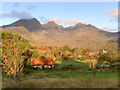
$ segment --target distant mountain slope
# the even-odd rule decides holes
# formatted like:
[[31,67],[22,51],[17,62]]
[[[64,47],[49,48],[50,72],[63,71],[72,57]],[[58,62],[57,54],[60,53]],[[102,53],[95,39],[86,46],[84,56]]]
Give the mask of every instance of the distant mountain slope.
[[117,41],[118,36],[115,32],[115,34],[108,32],[103,31],[98,28],[97,28],[94,26],[89,24],[89,25],[79,23],[74,26],[72,26],[64,28],[63,26],[59,25],[52,21],[42,25],[37,19],[34,18],[29,20],[25,19],[22,19],[15,22],[9,25],[4,25],[2,30],[5,31],[9,31],[14,33],[18,33],[27,39],[33,44],[41,45],[46,46],[61,46],[68,45],[73,47],[76,46],[85,48],[89,48],[89,45],[88,45],[91,41],[94,45],[94,48],[97,49],[97,50],[102,48],[107,41]]
[[21,19],[11,24],[2,26],[2,28],[13,27],[23,26],[31,32],[32,31],[36,31],[41,29],[42,27],[42,26],[36,18],[31,18],[33,19]]
[[117,41],[118,39],[118,32],[114,33],[107,32],[102,30],[98,31],[101,33],[102,33],[102,34],[110,39],[110,41]]
[[100,30],[102,31],[98,31],[107,37],[114,37],[118,36],[118,33],[111,33],[106,31]]
[[60,25],[58,25],[53,21],[48,22],[47,24],[43,24],[42,28],[43,30],[56,29],[56,30],[59,29],[63,29],[64,27]]
[[2,29],[2,31],[6,31],[9,32],[9,31],[16,34],[17,33],[24,36],[24,35],[27,36],[25,35],[30,35],[30,32],[23,26],[19,26],[21,27],[9,27]]
[[[31,43],[36,44],[37,41],[36,40],[35,36],[30,33],[24,26],[19,26],[21,27],[11,27],[3,28],[2,31],[11,32],[14,34],[19,34],[23,37],[29,40]],[[1,30],[1,29],[0,28],[0,30]]]

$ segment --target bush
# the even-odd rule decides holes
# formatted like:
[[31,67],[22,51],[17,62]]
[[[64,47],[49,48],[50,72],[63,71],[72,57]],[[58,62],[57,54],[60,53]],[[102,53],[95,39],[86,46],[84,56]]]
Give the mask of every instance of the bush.
[[70,47],[66,45],[67,46],[62,47],[63,52],[65,52],[67,49],[67,51],[71,51]]
[[32,72],[32,69],[30,68],[24,68],[23,70],[23,74],[28,74]]
[[62,58],[63,60],[72,61],[73,59],[66,55],[63,55]]
[[95,66],[96,69],[100,69],[102,64],[104,63],[96,63]]
[[2,37],[2,56],[3,72],[4,72],[8,75],[6,76],[10,76],[14,75],[12,76],[20,75],[22,71],[24,66],[24,62],[25,56],[22,54],[25,52],[29,45],[28,41],[23,38],[19,35],[17,34],[13,35],[12,33],[7,32],[3,32],[1,33]]
[[36,59],[39,59],[39,53],[37,49],[33,49],[35,50],[32,52],[32,57]]
[[116,63],[114,62],[118,62],[118,53],[116,52],[109,52],[107,53],[101,54],[98,60],[99,62],[103,62],[106,61],[110,63],[111,64]]

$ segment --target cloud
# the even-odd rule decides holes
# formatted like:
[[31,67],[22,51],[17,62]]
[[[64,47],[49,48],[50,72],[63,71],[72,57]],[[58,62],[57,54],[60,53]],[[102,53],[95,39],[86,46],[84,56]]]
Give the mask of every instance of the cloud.
[[120,13],[120,10],[118,9],[113,10],[109,11],[109,17],[110,15],[113,19],[108,20],[111,21],[109,22],[115,21],[119,22],[117,21],[120,20],[120,15],[118,14],[118,10]]
[[24,11],[20,12],[14,10],[14,11],[9,12],[11,13],[4,13],[1,15],[0,16],[2,16],[2,18],[6,17],[13,18],[25,19],[29,19],[32,18],[31,14]]
[[11,6],[15,7],[19,7],[21,6],[17,3],[15,3]]
[[109,15],[115,18],[118,18],[118,9],[114,10],[113,10],[109,12],[111,14]]
[[54,21],[55,23],[65,25],[65,26],[68,25],[74,25],[79,23],[86,24],[88,23],[82,21],[78,19],[78,20],[67,19],[63,19],[57,18],[49,19],[45,17],[40,17],[40,21],[44,23],[46,23],[50,21]]
[[112,27],[103,27],[102,30],[110,32],[118,32],[118,29],[116,29]]
[[30,5],[26,8],[31,9],[33,9],[37,6],[31,5]]
[[65,19],[55,18],[53,19],[49,19],[49,21],[53,21],[59,24],[68,25],[74,25],[79,23],[86,24],[88,23],[82,21],[78,19],[78,20],[67,19],[63,20]]

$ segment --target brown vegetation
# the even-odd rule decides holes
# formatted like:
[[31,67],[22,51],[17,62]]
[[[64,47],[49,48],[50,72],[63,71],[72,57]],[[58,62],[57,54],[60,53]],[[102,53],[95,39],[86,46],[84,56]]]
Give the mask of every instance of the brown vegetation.
[[[118,83],[118,79],[107,79],[95,78],[97,79],[89,78],[44,78],[42,79],[36,79],[22,80],[20,83],[19,89],[20,88],[117,88]],[[4,82],[3,80],[3,88],[12,88],[12,86],[8,81]]]

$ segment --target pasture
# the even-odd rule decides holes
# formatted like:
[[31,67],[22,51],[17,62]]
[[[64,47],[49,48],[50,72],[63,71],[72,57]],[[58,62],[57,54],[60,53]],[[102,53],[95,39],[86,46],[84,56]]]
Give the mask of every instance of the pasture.
[[[90,69],[89,71],[89,67],[87,63],[82,63],[75,61],[69,62],[65,61],[58,64],[56,64],[56,67],[51,69],[34,69],[28,68],[24,69],[24,73],[22,77],[21,78],[19,87],[22,88],[117,88],[118,82],[118,72],[96,72],[95,75],[96,78],[94,80],[93,75],[93,73]],[[3,77],[3,88],[11,88],[13,87],[9,78],[5,77]],[[85,67],[87,68],[84,68]]]

